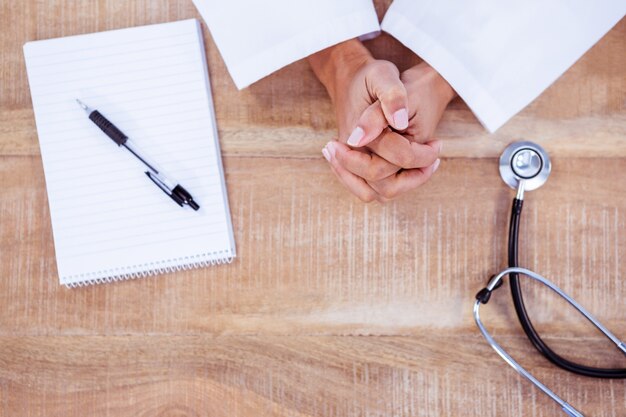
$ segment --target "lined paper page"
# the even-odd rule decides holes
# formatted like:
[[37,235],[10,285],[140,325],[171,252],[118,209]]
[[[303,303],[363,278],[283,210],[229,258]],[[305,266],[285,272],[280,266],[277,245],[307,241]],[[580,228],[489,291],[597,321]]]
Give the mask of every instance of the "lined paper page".
[[[183,21],[26,43],[24,50],[47,186],[59,276],[62,284],[74,284],[198,263],[210,263],[234,257],[235,249],[203,46],[198,22],[193,19]],[[131,138],[132,142],[165,172],[188,190],[201,207],[197,212],[187,207],[182,208],[156,187],[144,173],[145,167],[123,148],[119,147],[92,123],[76,102],[76,97],[100,112]]]

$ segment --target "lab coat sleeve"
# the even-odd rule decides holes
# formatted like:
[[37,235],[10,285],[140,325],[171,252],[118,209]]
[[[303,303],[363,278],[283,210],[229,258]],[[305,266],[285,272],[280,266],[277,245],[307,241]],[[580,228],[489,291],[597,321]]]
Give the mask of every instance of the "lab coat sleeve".
[[349,39],[380,31],[379,22],[371,0],[193,0],[209,29],[213,38],[236,85],[240,89],[293,62],[328,47]]
[[382,21],[382,29],[397,39],[436,69],[451,85],[464,100],[484,126],[492,133],[538,96],[616,24],[626,14],[626,0],[529,0],[514,2],[494,0],[394,0]]

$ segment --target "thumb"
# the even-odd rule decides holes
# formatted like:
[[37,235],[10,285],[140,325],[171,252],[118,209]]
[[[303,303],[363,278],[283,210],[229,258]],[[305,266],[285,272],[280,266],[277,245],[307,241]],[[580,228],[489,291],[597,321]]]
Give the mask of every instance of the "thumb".
[[366,145],[375,139],[388,127],[388,123],[383,113],[380,101],[376,101],[365,109],[357,121],[357,126],[350,135],[347,141],[347,144],[354,147],[361,147]]
[[395,129],[400,131],[405,130],[408,126],[408,95],[405,86],[400,79],[399,72],[396,66],[392,62],[378,67],[370,76],[367,82],[368,88],[373,96],[380,101],[383,114],[388,124]]
[[390,126],[399,131],[405,130],[408,126],[408,97],[406,89],[399,77],[399,71],[395,65],[386,61],[379,61],[376,66],[366,77],[366,87],[369,95],[377,100],[364,110],[357,123],[356,127],[348,138],[347,144],[356,147],[364,146],[379,136],[386,127]]

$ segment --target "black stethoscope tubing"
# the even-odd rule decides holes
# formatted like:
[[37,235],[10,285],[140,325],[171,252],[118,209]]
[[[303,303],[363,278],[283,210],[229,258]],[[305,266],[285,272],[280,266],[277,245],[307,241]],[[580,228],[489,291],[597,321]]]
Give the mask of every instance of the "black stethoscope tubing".
[[626,368],[598,368],[576,363],[562,357],[552,350],[542,339],[532,324],[525,307],[519,277],[531,278],[545,285],[565,300],[588,320],[622,352],[626,355],[626,342],[621,340],[578,303],[548,279],[532,271],[518,266],[520,220],[523,207],[524,191],[539,188],[547,179],[551,170],[550,158],[543,148],[533,142],[516,142],[506,148],[500,159],[500,173],[503,180],[512,188],[517,189],[517,195],[513,201],[509,226],[508,247],[508,268],[491,277],[487,286],[477,293],[473,308],[474,319],[480,331],[490,345],[503,359],[521,375],[556,402],[569,417],[584,417],[582,413],[569,404],[525,369],[500,346],[486,328],[480,318],[480,306],[489,302],[493,291],[501,286],[505,276],[509,275],[512,298],[519,321],[525,333],[535,348],[552,363],[565,370],[579,375],[598,378],[626,378]]
[[[626,378],[626,368],[598,368],[576,363],[564,358],[552,350],[540,336],[534,327],[528,315],[524,302],[519,278],[517,273],[510,273],[509,279],[512,298],[519,321],[525,333],[535,348],[552,363],[563,369],[573,373],[590,377],[601,378],[608,378],[621,379]],[[510,221],[508,243],[508,261],[509,267],[518,267],[519,237],[519,225],[524,201],[516,198],[513,201]]]

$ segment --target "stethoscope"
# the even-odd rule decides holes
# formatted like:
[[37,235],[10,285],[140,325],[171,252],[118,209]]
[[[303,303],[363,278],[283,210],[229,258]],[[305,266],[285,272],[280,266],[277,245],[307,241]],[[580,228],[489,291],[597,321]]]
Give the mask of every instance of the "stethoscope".
[[567,403],[516,362],[494,339],[481,322],[479,314],[480,305],[488,302],[493,291],[502,285],[504,276],[509,275],[512,296],[518,318],[526,334],[532,343],[546,358],[559,367],[581,375],[603,378],[626,378],[626,369],[610,369],[589,367],[572,362],[555,353],[540,337],[531,322],[525,308],[518,276],[526,276],[544,284],[563,298],[594,325],[626,355],[626,344],[620,340],[578,303],[545,277],[527,269],[518,267],[518,247],[519,225],[525,191],[537,189],[545,183],[551,171],[551,162],[545,150],[537,144],[530,142],[515,142],[507,147],[501,157],[499,167],[501,176],[505,183],[518,192],[513,200],[509,231],[508,248],[509,268],[503,270],[491,278],[487,286],[478,292],[473,308],[473,312],[476,323],[484,337],[494,350],[515,370],[556,402],[568,416],[584,417],[582,413]]

